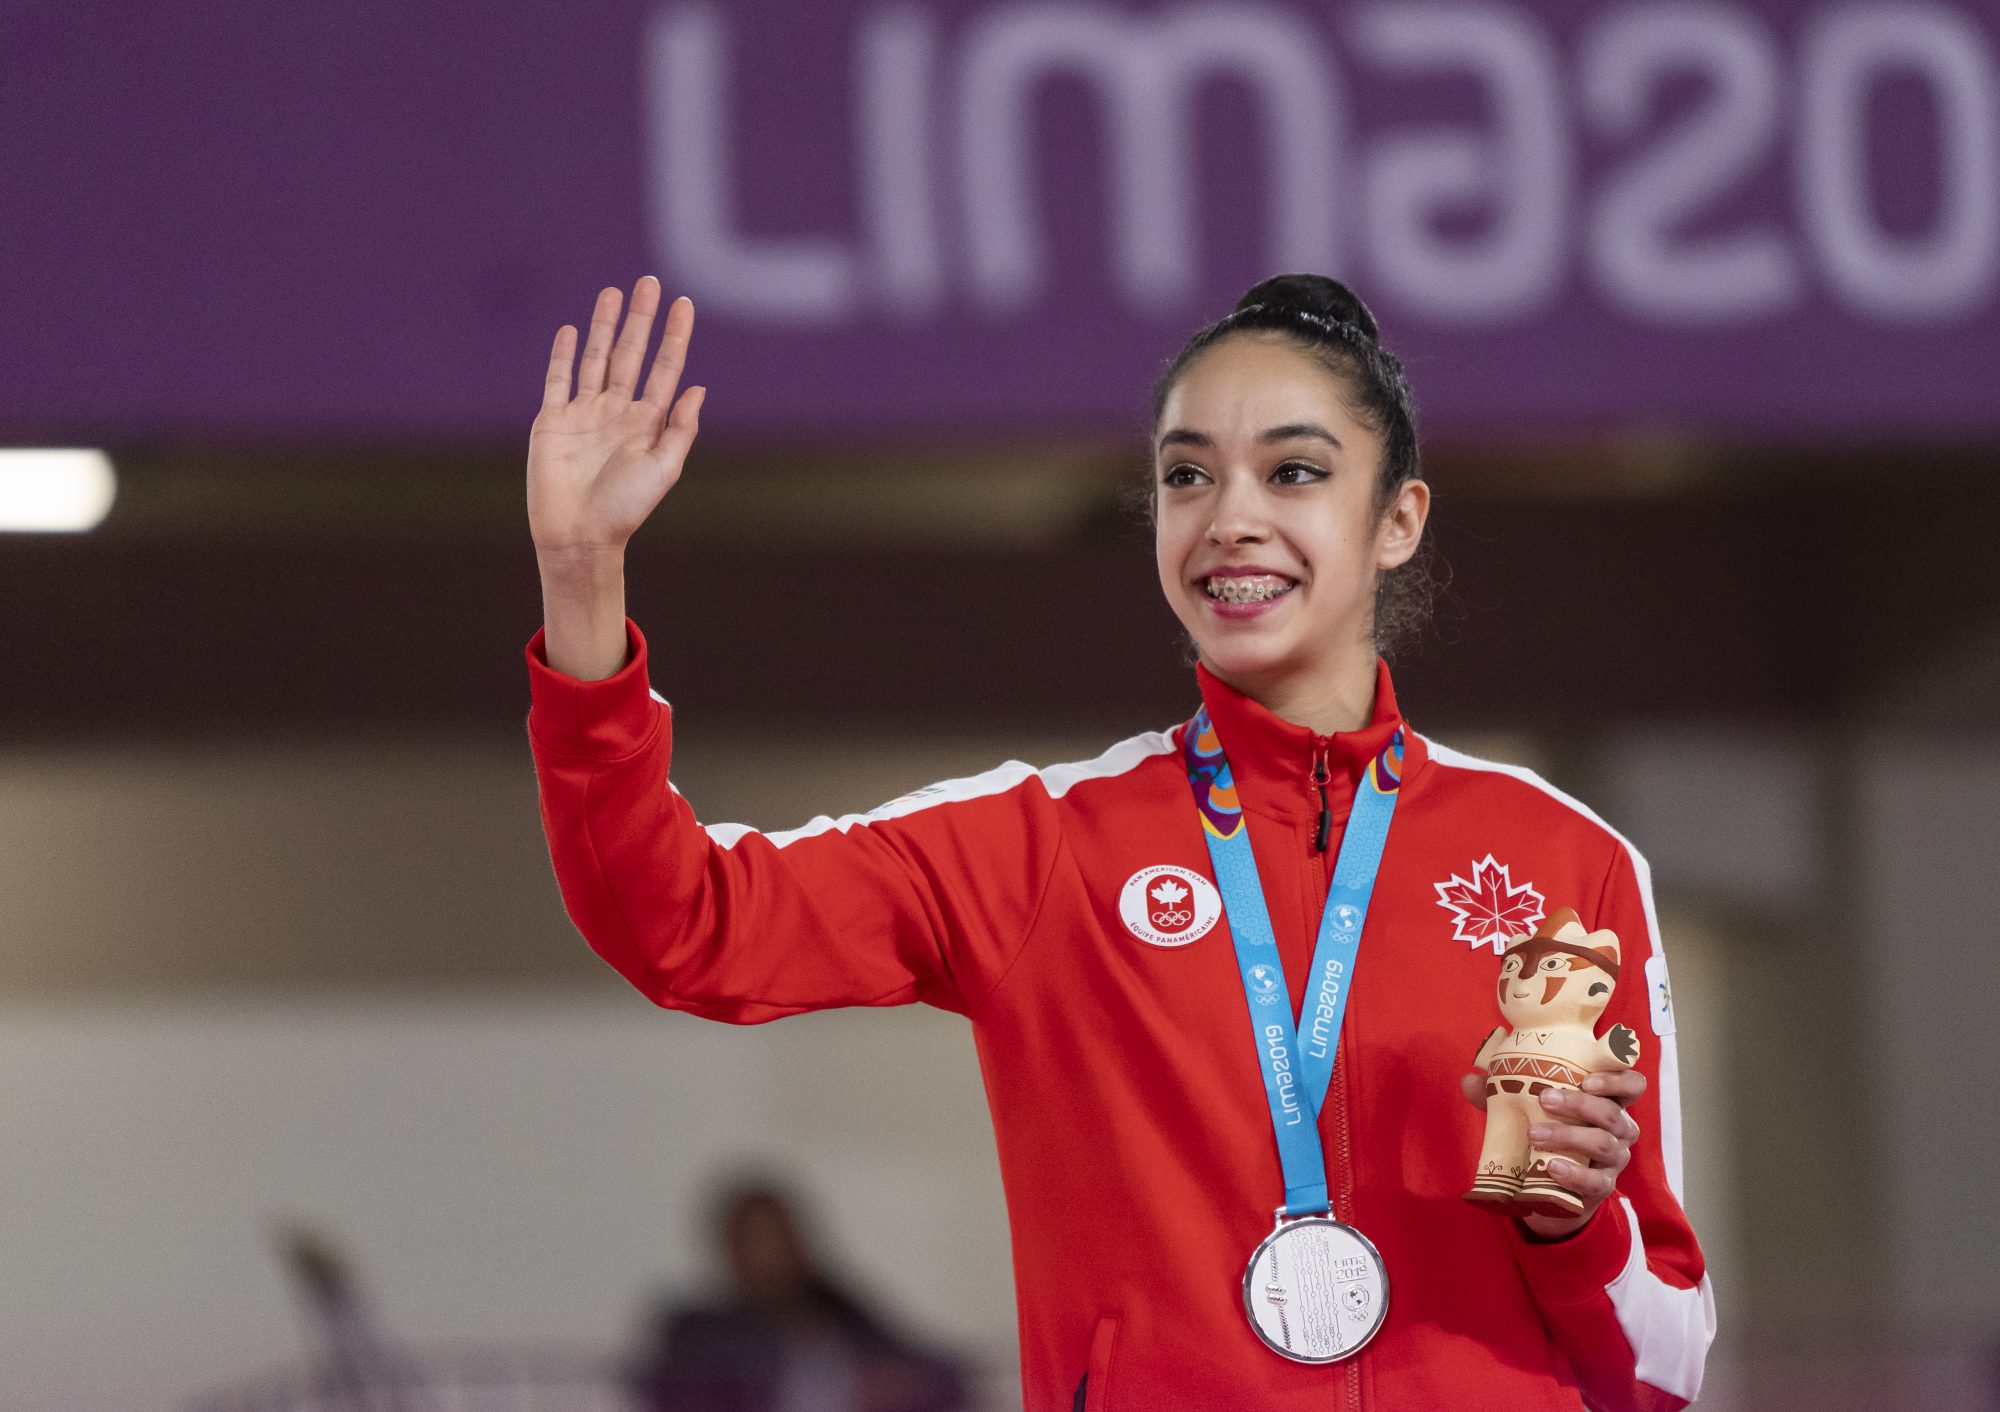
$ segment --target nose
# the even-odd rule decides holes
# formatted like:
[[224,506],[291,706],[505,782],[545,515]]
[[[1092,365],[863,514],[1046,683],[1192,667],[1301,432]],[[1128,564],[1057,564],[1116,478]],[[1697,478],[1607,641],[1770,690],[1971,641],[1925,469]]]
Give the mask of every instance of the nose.
[[1269,525],[1253,477],[1224,476],[1214,503],[1214,512],[1208,527],[1208,539],[1219,546],[1261,543],[1269,537]]

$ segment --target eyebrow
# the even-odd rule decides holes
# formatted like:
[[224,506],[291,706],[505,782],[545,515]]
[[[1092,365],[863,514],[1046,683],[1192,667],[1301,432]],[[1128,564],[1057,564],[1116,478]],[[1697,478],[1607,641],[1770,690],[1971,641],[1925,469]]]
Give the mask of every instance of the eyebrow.
[[[1342,446],[1337,437],[1320,425],[1312,422],[1294,422],[1270,428],[1259,434],[1258,441],[1265,444],[1271,444],[1304,439],[1322,440],[1337,449]],[[1182,445],[1211,450],[1214,446],[1214,439],[1207,434],[1186,428],[1174,428],[1161,436],[1158,446],[1159,451]]]

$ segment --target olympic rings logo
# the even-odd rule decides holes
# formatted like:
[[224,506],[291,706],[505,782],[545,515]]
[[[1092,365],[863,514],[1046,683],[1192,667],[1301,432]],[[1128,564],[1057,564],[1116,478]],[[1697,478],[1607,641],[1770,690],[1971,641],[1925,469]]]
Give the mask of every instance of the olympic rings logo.
[[1194,914],[1191,909],[1182,908],[1178,909],[1154,911],[1151,916],[1155,925],[1164,929],[1176,929],[1187,926],[1192,922]]

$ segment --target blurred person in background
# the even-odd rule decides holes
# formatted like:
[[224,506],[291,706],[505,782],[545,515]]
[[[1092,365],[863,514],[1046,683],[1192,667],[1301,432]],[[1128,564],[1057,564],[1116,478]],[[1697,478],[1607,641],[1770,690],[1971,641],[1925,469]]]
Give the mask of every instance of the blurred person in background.
[[[701,822],[668,780],[674,715],[650,686],[647,642],[623,611],[626,542],[682,475],[706,391],[679,388],[695,314],[678,299],[648,369],[659,283],[600,295],[579,360],[576,328],[558,331],[528,452],[527,507],[544,589],[544,627],[529,646],[532,740],[551,855],[569,913],[595,950],[659,1005],[741,1024],[835,1006],[927,1002],[971,1018],[992,1111],[1013,1237],[1028,1412],[1134,1409],[1679,1408],[1696,1397],[1715,1320],[1703,1259],[1679,1201],[1681,1137],[1671,1009],[1644,858],[1586,808],[1525,771],[1463,756],[1407,728],[1385,662],[1399,633],[1422,620],[1428,488],[1420,473],[1412,392],[1361,301],[1323,276],[1279,276],[1190,338],[1154,389],[1149,497],[1161,590],[1198,650],[1199,712],[1175,731],[1138,734],[1091,761],[1036,770],[1018,762],[782,834]],[[1550,994],[1590,966],[1617,985],[1601,1024],[1647,1035],[1632,1065],[1544,1095],[1517,1217],[1467,1204],[1488,1077],[1467,1063],[1493,1029],[1501,946],[1567,909],[1620,942],[1615,960],[1554,942]],[[1047,682],[1050,716],[1064,712],[1061,682]]]
[[641,1412],[948,1412],[968,1406],[963,1377],[952,1360],[905,1341],[826,1269],[790,1194],[764,1181],[745,1181],[726,1188],[714,1203],[714,1234],[727,1288],[720,1299],[707,1303],[670,1305],[661,1311],[633,1375],[632,1386]]

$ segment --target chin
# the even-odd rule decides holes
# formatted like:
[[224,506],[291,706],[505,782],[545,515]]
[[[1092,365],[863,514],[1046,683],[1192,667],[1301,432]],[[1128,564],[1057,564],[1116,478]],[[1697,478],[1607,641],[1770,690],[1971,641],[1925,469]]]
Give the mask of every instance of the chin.
[[1201,659],[1211,672],[1244,689],[1256,684],[1283,678],[1299,670],[1298,653],[1287,649],[1285,644],[1247,640],[1241,637],[1225,637],[1218,641],[1195,640]]

